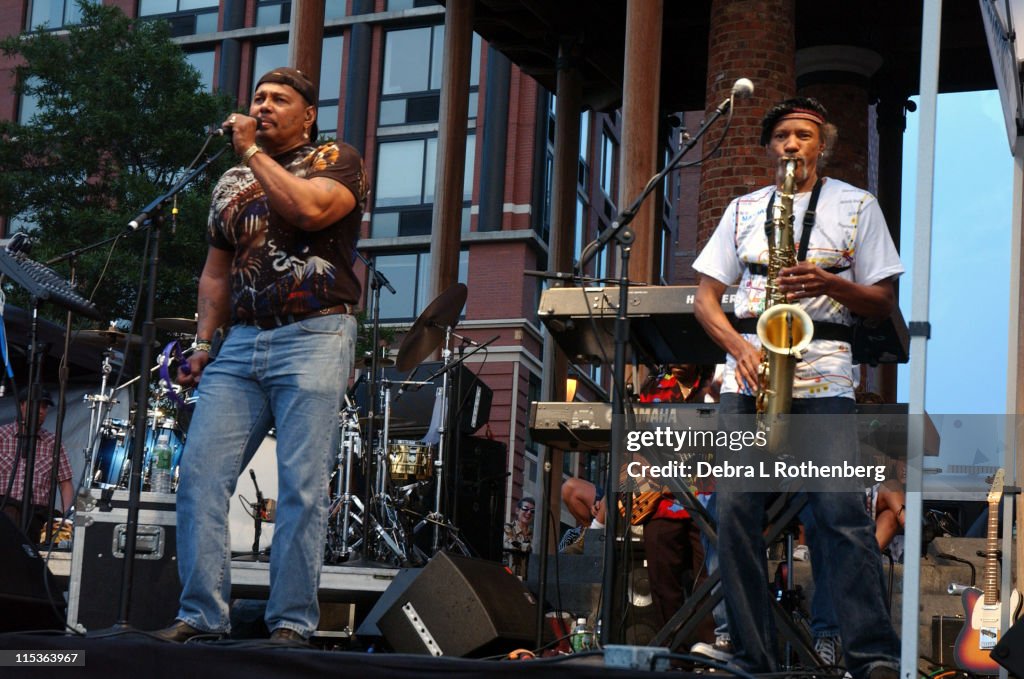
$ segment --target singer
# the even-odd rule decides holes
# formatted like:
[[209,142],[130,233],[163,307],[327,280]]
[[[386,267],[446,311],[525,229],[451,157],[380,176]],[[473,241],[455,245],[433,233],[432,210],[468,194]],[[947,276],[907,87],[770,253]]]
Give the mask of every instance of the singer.
[[[230,558],[228,507],[240,473],[272,426],[276,427],[279,488],[276,529],[272,544],[270,593],[265,618],[273,642],[303,644],[319,623],[317,591],[325,541],[328,479],[338,436],[337,420],[353,358],[356,324],[352,312],[362,293],[352,265],[368,187],[362,161],[355,148],[340,142],[316,146],[317,88],[303,72],[282,66],[261,76],[247,115],[231,115],[224,121],[240,163],[225,173],[214,188],[207,229],[209,252],[199,281],[197,338],[187,374],[179,371],[178,382],[184,386],[197,385],[198,402],[181,464],[177,506],[179,567],[182,590],[177,622],[155,634],[168,641],[183,642],[200,637],[219,637],[229,634]],[[217,357],[210,355],[215,330],[229,327]]]
[[[820,174],[837,137],[824,106],[812,98],[793,98],[771,107],[762,118],[760,142],[774,166],[794,166],[790,181],[776,175],[774,184],[733,200],[694,266],[701,276],[694,310],[705,331],[728,353],[720,401],[721,429],[734,429],[732,422],[755,412],[755,392],[766,393],[761,344],[752,326],[773,300],[772,282],[785,302],[801,306],[814,321],[813,340],[795,364],[795,379],[775,390],[789,389],[792,397],[789,413],[804,415],[842,415],[828,418],[829,427],[790,436],[791,452],[827,464],[854,462],[858,453],[854,414],[854,369],[850,358],[853,316],[886,317],[895,306],[894,280],[904,271],[876,199],[866,191]],[[834,659],[841,638],[846,667],[855,679],[896,679],[900,646],[888,613],[880,558],[871,521],[863,506],[863,487],[838,479],[828,492],[808,492],[805,512],[815,585],[812,613],[815,649],[823,659],[829,649]],[[719,562],[731,639],[737,652],[732,662],[747,672],[776,672],[776,648],[762,530],[772,495],[725,481],[718,485]],[[774,281],[768,281],[768,234],[775,235],[785,223],[793,224],[792,260],[783,265]],[[735,300],[736,328],[722,311],[721,298],[728,284],[740,283]],[[757,459],[757,451],[748,451],[748,459]]]

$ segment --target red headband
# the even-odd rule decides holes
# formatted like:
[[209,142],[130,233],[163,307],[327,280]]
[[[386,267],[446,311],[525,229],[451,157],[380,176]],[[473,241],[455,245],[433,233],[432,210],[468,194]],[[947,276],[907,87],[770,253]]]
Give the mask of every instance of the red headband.
[[799,119],[811,121],[821,125],[825,125],[825,119],[821,114],[814,110],[802,108],[794,108],[779,118],[777,122],[788,119]]

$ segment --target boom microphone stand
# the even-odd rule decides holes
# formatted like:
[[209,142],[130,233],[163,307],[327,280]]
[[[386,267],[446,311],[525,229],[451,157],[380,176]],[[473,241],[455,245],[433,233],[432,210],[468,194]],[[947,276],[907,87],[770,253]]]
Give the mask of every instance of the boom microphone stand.
[[619,297],[614,328],[613,397],[609,467],[607,480],[606,521],[602,604],[601,608],[602,644],[617,643],[617,630],[613,632],[614,588],[618,515],[616,499],[620,466],[624,457],[625,435],[625,381],[626,347],[630,335],[628,314],[629,260],[635,235],[630,226],[644,200],[681,161],[683,157],[718,119],[723,114],[731,111],[735,96],[747,96],[753,92],[753,86],[748,79],[740,79],[734,84],[730,97],[720,104],[694,137],[690,138],[669,161],[663,169],[652,177],[639,195],[597,239],[588,244],[581,254],[577,267],[577,276],[581,278],[585,266],[614,239],[620,246],[620,260]]
[[150,368],[155,340],[154,313],[161,224],[163,220],[162,211],[164,204],[184,188],[230,148],[226,146],[202,162],[186,175],[166,193],[150,202],[128,225],[128,232],[149,229],[148,237],[152,240],[149,252],[147,291],[142,336],[138,381],[135,398],[136,420],[130,455],[131,467],[129,486],[129,496],[119,611],[115,627],[127,627],[130,613],[134,566],[137,544],[137,533],[142,477],[142,468],[147,422],[146,418]]

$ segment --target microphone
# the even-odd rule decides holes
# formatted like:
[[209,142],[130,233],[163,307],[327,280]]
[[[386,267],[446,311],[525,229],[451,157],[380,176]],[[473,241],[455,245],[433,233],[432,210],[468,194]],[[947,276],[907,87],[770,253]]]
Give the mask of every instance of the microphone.
[[736,80],[731,90],[729,98],[723,101],[716,110],[720,116],[732,107],[735,98],[742,98],[751,96],[755,90],[752,81],[746,78],[741,78]]
[[[233,127],[223,127],[215,125],[211,125],[208,134],[212,137],[227,137],[229,140],[233,134]],[[256,129],[259,130],[263,129],[263,124],[260,118],[239,113],[233,115],[254,118],[256,121]]]
[[746,78],[740,78],[735,82],[731,91],[731,96],[741,98],[753,96],[754,88],[752,81]]

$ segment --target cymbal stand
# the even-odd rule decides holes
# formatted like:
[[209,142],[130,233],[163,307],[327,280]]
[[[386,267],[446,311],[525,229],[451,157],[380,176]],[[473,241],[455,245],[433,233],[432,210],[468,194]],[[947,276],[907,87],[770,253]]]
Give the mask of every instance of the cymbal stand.
[[[341,561],[347,560],[356,547],[362,543],[362,535],[350,545],[350,531],[354,522],[363,523],[364,506],[352,492],[352,478],[354,470],[354,459],[363,457],[362,444],[359,431],[358,408],[346,397],[342,416],[339,455],[339,467],[337,496],[340,502],[340,509],[335,516],[335,529],[340,538],[340,544],[336,558]],[[353,509],[353,505],[357,505],[358,510]]]
[[101,369],[101,386],[99,394],[89,394],[84,397],[90,411],[90,419],[87,444],[85,448],[87,469],[83,477],[82,487],[78,489],[79,494],[88,493],[88,489],[92,483],[98,461],[99,450],[103,427],[113,406],[120,402],[114,398],[115,390],[111,389],[108,394],[109,379],[113,371],[111,360],[113,349],[109,348],[104,351]]
[[450,347],[453,327],[446,326],[442,354],[443,368],[442,385],[440,390],[441,406],[441,419],[438,429],[439,436],[437,454],[434,464],[435,482],[435,497],[434,512],[427,515],[427,519],[433,523],[433,531],[432,554],[436,554],[441,548],[441,534],[443,529],[447,527],[447,522],[444,517],[442,503],[444,495],[444,485],[446,442],[449,426],[450,384],[448,367],[452,354]]

